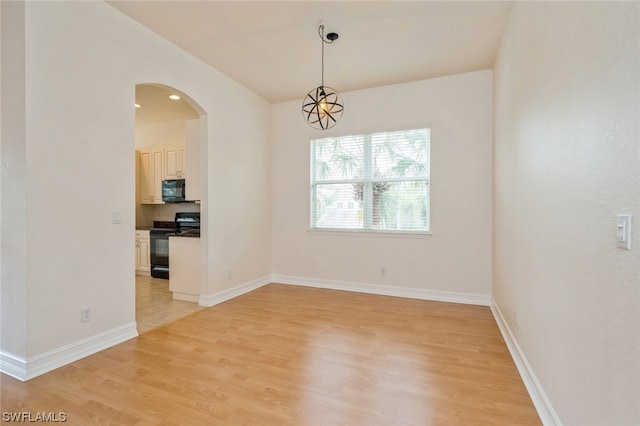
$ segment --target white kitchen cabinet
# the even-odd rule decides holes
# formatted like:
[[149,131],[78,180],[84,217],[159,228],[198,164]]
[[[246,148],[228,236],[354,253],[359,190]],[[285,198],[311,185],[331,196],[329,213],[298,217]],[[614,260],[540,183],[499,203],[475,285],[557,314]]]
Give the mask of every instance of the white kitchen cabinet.
[[135,235],[136,268],[136,274],[150,276],[150,235],[149,231],[141,230],[136,230]]
[[164,179],[182,179],[186,177],[186,146],[177,146],[175,147],[170,147],[165,149],[164,154]]
[[139,152],[139,182],[140,200],[141,204],[163,204],[162,199],[162,181],[164,177],[163,169],[164,165],[164,149],[151,149],[149,150],[143,150]]
[[182,300],[193,302],[199,302],[201,290],[200,275],[201,275],[200,238],[194,237],[169,236],[169,263],[170,267],[169,282],[169,289],[173,294],[173,299]]

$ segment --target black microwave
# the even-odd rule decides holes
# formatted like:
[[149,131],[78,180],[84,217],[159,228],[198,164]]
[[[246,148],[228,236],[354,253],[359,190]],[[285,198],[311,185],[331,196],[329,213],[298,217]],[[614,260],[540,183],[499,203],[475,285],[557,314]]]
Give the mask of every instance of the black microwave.
[[174,179],[170,180],[162,180],[162,201],[170,203],[181,202],[186,201],[185,194],[185,179]]

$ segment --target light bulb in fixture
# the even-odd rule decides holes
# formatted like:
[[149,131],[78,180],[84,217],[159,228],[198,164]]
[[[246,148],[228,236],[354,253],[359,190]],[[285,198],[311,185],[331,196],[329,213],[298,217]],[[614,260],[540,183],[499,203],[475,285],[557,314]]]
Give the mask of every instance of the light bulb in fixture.
[[321,113],[323,116],[329,112],[329,107],[327,103],[326,96],[326,94],[323,89],[322,89],[320,93],[320,99],[318,104],[318,108],[319,108]]
[[180,96],[173,94],[171,95],[169,95],[169,99],[175,100],[179,100],[180,98]]

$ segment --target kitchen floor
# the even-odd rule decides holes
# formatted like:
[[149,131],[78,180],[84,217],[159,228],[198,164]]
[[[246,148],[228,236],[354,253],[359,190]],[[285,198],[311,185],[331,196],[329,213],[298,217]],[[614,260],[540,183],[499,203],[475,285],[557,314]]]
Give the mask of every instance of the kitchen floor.
[[138,333],[143,334],[161,326],[165,325],[185,317],[204,308],[195,303],[177,300],[173,300],[172,294],[169,290],[169,282],[168,280],[136,275],[136,317]]

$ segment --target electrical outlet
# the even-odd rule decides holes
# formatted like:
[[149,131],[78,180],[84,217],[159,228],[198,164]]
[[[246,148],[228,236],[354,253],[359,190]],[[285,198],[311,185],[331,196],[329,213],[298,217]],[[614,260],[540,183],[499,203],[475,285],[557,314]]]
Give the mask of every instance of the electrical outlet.
[[380,269],[380,275],[382,276],[386,276],[386,268],[382,267]]
[[232,270],[228,270],[227,273],[227,279],[232,279],[233,275]]
[[518,327],[519,318],[518,317],[518,312],[516,311],[515,310],[513,315],[514,321],[514,326],[517,327]]
[[86,322],[91,320],[92,318],[92,308],[90,307],[83,307],[81,310],[81,322]]

